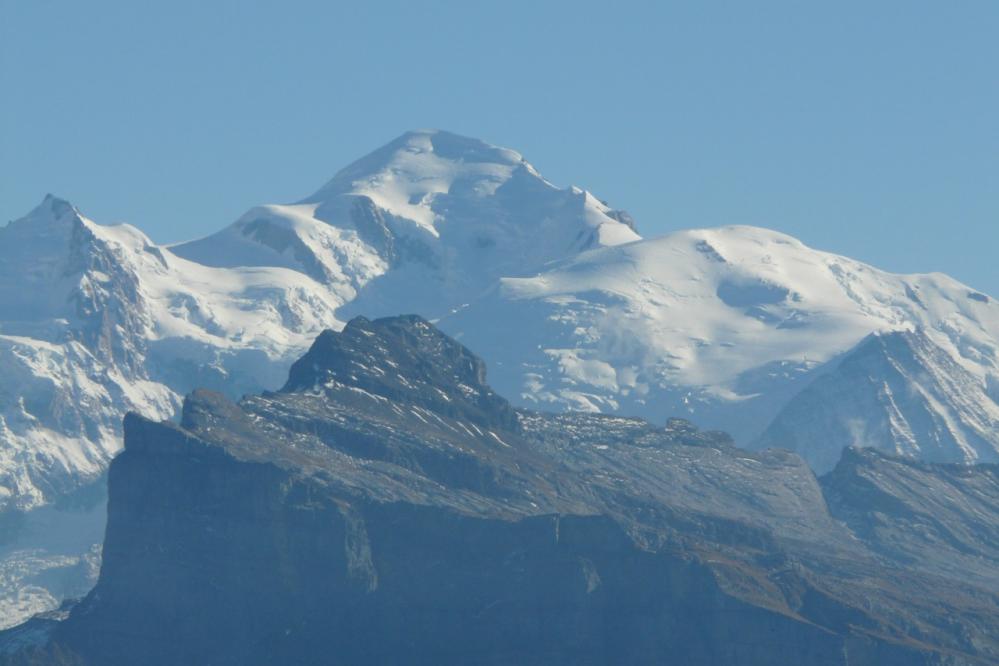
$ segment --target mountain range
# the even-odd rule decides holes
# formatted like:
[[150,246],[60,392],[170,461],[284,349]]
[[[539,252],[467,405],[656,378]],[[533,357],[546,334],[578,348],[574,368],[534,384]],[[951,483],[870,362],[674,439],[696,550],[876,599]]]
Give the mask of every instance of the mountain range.
[[817,480],[800,455],[778,449],[755,453],[735,447],[725,433],[700,431],[687,421],[672,418],[665,427],[634,418],[588,413],[548,413],[516,408],[489,387],[483,360],[418,316],[352,319],[341,332],[325,331],[291,368],[283,388],[235,401],[203,388],[186,397],[179,423],[126,416],[124,450],[110,466],[108,516],[100,579],[86,598],[0,634],[0,664],[373,664],[656,664],[975,665],[999,659],[999,475],[997,466],[928,463],[849,447],[832,473]]
[[441,131],[412,131],[345,168],[317,192],[297,203],[256,207],[229,226],[203,240],[159,246],[134,227],[98,225],[69,203],[49,196],[30,214],[0,229],[0,506],[7,535],[0,544],[0,617],[6,626],[54,604],[95,576],[90,546],[100,543],[101,520],[84,521],[95,532],[56,553],[45,531],[63,519],[62,506],[90,493],[99,497],[109,463],[122,446],[122,419],[128,411],[156,421],[178,417],[184,396],[200,386],[230,397],[279,388],[292,364],[325,329],[340,330],[350,318],[417,313],[482,355],[490,369],[491,385],[519,407],[642,417],[660,425],[677,416],[730,433],[738,445],[759,451],[774,446],[798,452],[819,475],[834,470],[845,447],[862,446],[934,463],[999,462],[999,305],[992,298],[941,274],[897,275],[805,245],[781,233],[747,226],[691,230],[643,240],[632,217],[581,188],[554,186],[517,152]]

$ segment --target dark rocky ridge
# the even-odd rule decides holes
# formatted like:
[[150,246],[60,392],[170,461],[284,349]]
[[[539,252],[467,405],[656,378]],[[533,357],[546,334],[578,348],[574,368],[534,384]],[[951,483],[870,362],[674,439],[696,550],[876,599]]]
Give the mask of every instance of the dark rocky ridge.
[[517,429],[518,418],[509,403],[495,394],[485,383],[486,368],[482,360],[417,316],[401,316],[371,321],[363,317],[353,318],[339,334],[329,330],[320,335],[309,351],[291,367],[288,380],[282,392],[295,392],[320,387],[342,398],[344,391],[364,390],[393,401],[416,405],[442,415],[464,419],[488,427],[499,427],[505,430]]
[[[343,663],[510,664],[986,664],[999,659],[999,553],[994,530],[999,499],[993,470],[970,472],[928,464],[911,467],[890,457],[851,452],[834,473],[818,481],[798,456],[782,451],[751,452],[734,448],[727,437],[674,420],[664,429],[633,418],[517,411],[487,388],[482,361],[417,317],[353,321],[341,334],[325,333],[294,368],[283,391],[233,402],[204,390],[188,396],[181,425],[127,417],[125,450],[111,465],[108,527],[100,582],[65,620],[42,619],[0,636],[0,654],[13,663],[161,664]],[[971,579],[939,558],[923,558],[940,540],[927,530],[905,530],[909,517],[929,512],[964,525],[952,547],[979,563]]]

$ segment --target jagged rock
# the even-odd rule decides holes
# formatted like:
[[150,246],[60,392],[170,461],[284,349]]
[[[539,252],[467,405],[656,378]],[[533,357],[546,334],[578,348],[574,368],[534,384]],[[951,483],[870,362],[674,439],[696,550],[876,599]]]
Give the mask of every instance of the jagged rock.
[[362,317],[355,318],[339,333],[327,331],[320,335],[309,351],[291,367],[288,381],[283,390],[287,392],[321,388],[328,394],[348,392],[367,391],[395,401],[418,405],[440,414],[463,419],[488,427],[496,426],[506,430],[516,429],[518,421],[514,410],[506,400],[499,397],[485,384],[485,363],[417,315],[372,321]]

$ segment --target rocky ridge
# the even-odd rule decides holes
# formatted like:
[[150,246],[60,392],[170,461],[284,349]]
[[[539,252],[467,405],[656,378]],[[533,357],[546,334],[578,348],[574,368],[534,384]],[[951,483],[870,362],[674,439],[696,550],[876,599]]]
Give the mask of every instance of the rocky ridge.
[[[111,464],[108,529],[99,584],[62,619],[43,618],[0,635],[0,651],[11,664],[38,659],[86,663],[326,663],[333,654],[341,663],[658,663],[666,654],[685,663],[985,664],[998,658],[999,589],[995,471],[911,462],[871,452],[851,451],[832,474],[818,481],[802,459],[790,452],[737,450],[729,438],[674,419],[665,428],[637,419],[591,414],[549,414],[515,409],[488,388],[479,359],[417,316],[377,320],[355,319],[340,333],[324,333],[295,367],[284,389],[235,402],[207,390],[188,395],[180,425],[128,416],[125,449]],[[914,516],[954,516],[952,547],[979,561],[974,578],[921,553],[936,548],[943,532],[911,529]]]

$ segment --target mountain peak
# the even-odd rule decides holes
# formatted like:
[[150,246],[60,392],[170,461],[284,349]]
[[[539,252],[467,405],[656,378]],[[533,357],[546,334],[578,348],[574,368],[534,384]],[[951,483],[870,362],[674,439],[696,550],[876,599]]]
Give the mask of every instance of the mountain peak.
[[58,218],[62,218],[66,215],[73,214],[79,215],[79,210],[68,201],[51,193],[47,193],[40,205],[28,215],[46,213]]
[[508,429],[516,429],[517,417],[507,401],[494,393],[486,383],[484,362],[459,343],[441,332],[423,318],[414,314],[370,320],[364,317],[354,317],[340,333],[329,330],[322,333],[307,353],[292,366],[283,393],[318,390],[337,395],[361,392],[421,407],[443,415],[462,418],[488,426],[496,425]]
[[420,129],[405,132],[388,145],[401,144],[410,149],[429,150],[444,159],[460,160],[476,162],[496,162],[518,164],[523,162],[524,158],[519,152],[490,144],[482,140],[439,129]]
[[516,169],[521,168],[537,176],[536,170],[518,152],[489,144],[481,140],[435,129],[409,131],[342,169],[325,185],[303,202],[322,202],[338,195],[353,193],[370,195],[374,192],[386,193],[395,190],[405,194],[406,203],[412,206],[435,194],[447,193],[456,181],[492,181],[496,183],[491,189],[510,178]]
[[921,326],[871,333],[784,406],[754,446],[787,448],[799,452],[820,474],[834,468],[841,451],[851,446],[877,448],[887,452],[935,462],[996,462],[999,458],[999,439],[995,434],[999,419],[999,408],[988,394],[988,386],[943,347],[949,342]]
[[[7,279],[14,281],[16,276],[23,276],[27,270],[30,275],[45,271],[44,266],[64,265],[74,243],[87,236],[92,225],[71,203],[48,193],[41,202],[26,215],[0,228],[0,283]],[[24,295],[29,300],[28,294]]]
[[[344,168],[320,190],[297,204],[257,207],[226,229],[210,237],[170,247],[177,256],[211,266],[279,266],[295,269],[335,289],[350,309],[342,314],[389,315],[410,310],[435,319],[468,303],[492,287],[499,277],[534,275],[547,264],[591,249],[639,240],[633,220],[626,212],[614,209],[582,189],[560,189],[544,179],[518,152],[442,130],[413,130]],[[420,280],[432,276],[434,289],[412,288]]]
[[50,193],[45,195],[42,201],[25,216],[9,223],[7,228],[17,228],[29,225],[33,227],[46,226],[54,224],[71,224],[77,221],[82,221],[83,217],[79,210],[68,201]]

